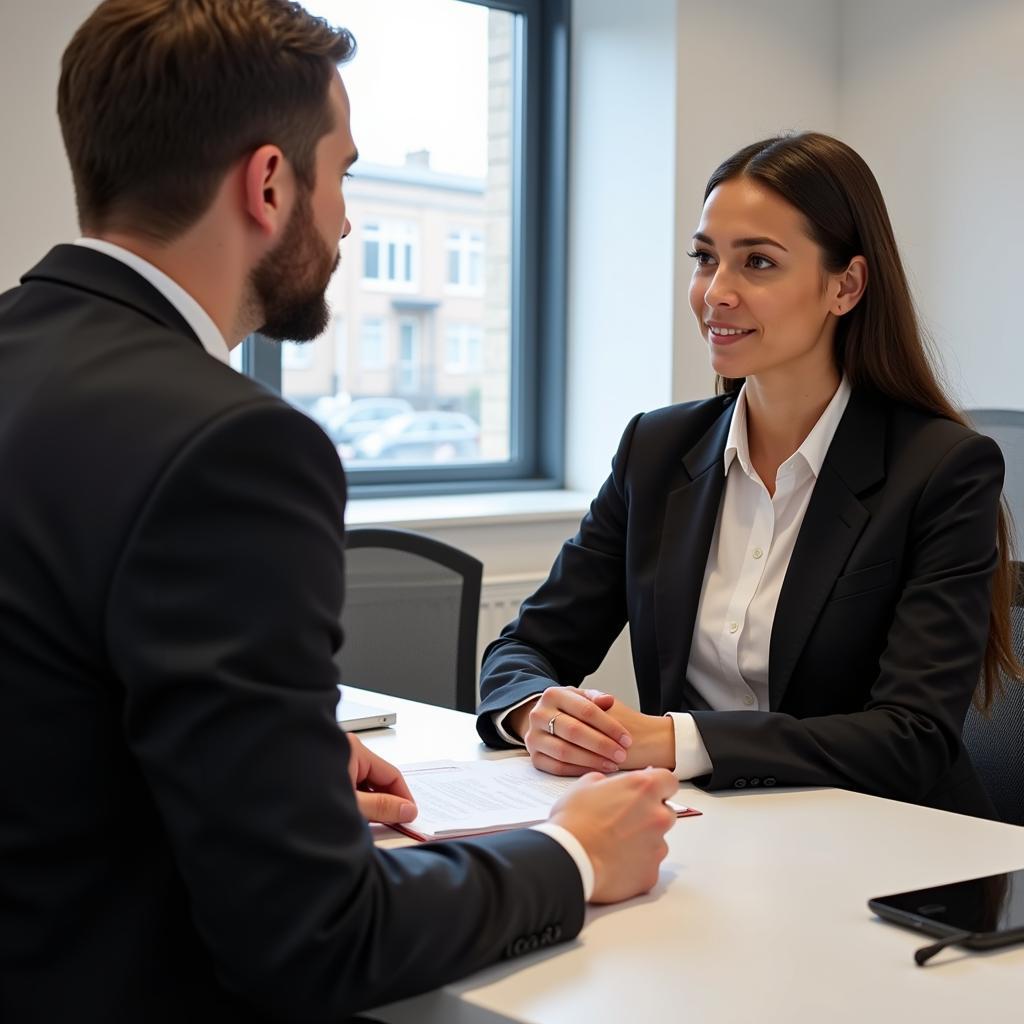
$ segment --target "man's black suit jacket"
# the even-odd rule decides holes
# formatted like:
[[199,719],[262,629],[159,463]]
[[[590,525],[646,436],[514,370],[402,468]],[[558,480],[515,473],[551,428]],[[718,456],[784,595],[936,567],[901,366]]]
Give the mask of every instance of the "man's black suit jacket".
[[80,247],[60,246],[0,300],[0,1021],[329,1021],[445,982],[502,957],[577,934],[583,917],[581,882],[570,857],[548,837],[535,831],[394,852],[375,852],[347,779],[348,743],[335,723],[336,674],[332,657],[342,638],[344,477],[333,447],[314,423],[263,388],[210,358],[177,312],[149,284],[115,259]]
[[960,741],[962,724],[980,673],[989,624],[991,578],[996,560],[996,517],[1004,469],[997,444],[952,422],[855,389],[821,468],[784,582],[771,634],[769,661],[770,710],[712,712],[685,677],[702,583],[724,486],[723,455],[734,403],[731,395],[675,406],[633,418],[622,437],[610,474],[575,537],[564,545],[547,580],[484,655],[478,730],[487,744],[504,746],[491,716],[554,683],[577,685],[598,667],[616,636],[628,621],[641,709],[648,714],[691,710],[713,764],[713,773],[697,782],[709,788],[791,785],[836,786],[988,817],[994,813]]

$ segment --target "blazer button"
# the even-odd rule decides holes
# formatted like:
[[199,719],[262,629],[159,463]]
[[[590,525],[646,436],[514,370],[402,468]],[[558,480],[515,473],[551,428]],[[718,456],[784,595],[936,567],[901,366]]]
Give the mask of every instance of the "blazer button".
[[764,786],[769,787],[776,785],[776,781],[775,777],[768,776],[764,778],[763,782]]
[[749,781],[749,785],[753,787],[757,786],[761,783],[761,779],[758,777],[752,777]]
[[747,784],[747,780],[742,778],[734,780],[734,788],[740,789],[745,788]]

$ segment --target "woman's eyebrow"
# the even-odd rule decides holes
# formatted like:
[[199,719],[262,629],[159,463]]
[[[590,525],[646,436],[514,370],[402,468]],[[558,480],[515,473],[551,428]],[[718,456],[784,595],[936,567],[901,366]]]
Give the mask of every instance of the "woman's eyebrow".
[[[732,244],[732,248],[750,248],[768,245],[776,247],[785,252],[789,252],[782,244],[768,237],[747,237],[734,240]],[[713,247],[715,244],[710,237],[700,232],[695,232],[692,237],[696,240]]]

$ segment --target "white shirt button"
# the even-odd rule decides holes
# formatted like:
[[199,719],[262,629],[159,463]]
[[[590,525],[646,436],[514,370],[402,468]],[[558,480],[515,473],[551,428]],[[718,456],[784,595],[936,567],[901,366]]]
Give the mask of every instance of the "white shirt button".
[[734,635],[738,629],[738,623],[734,621],[729,623],[729,632]]
[[754,696],[748,693],[748,694],[744,696],[743,701],[745,705],[750,706],[754,704],[755,700]]
[[763,554],[763,548],[757,547],[752,552],[754,559],[758,559],[762,558]]

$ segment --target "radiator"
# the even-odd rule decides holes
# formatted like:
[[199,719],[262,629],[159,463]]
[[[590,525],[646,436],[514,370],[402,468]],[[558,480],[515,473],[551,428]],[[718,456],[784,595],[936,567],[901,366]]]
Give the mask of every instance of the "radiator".
[[502,628],[517,615],[521,602],[536,590],[546,577],[530,573],[484,578],[481,590],[481,601],[478,634],[477,663],[478,667],[485,649],[499,634]]
[[[485,578],[482,585],[477,648],[477,665],[478,669],[484,650],[499,634],[502,628],[517,615],[521,602],[535,591],[546,577],[530,573]],[[615,641],[599,669],[583,685],[602,689],[637,708],[638,704],[627,627]]]

